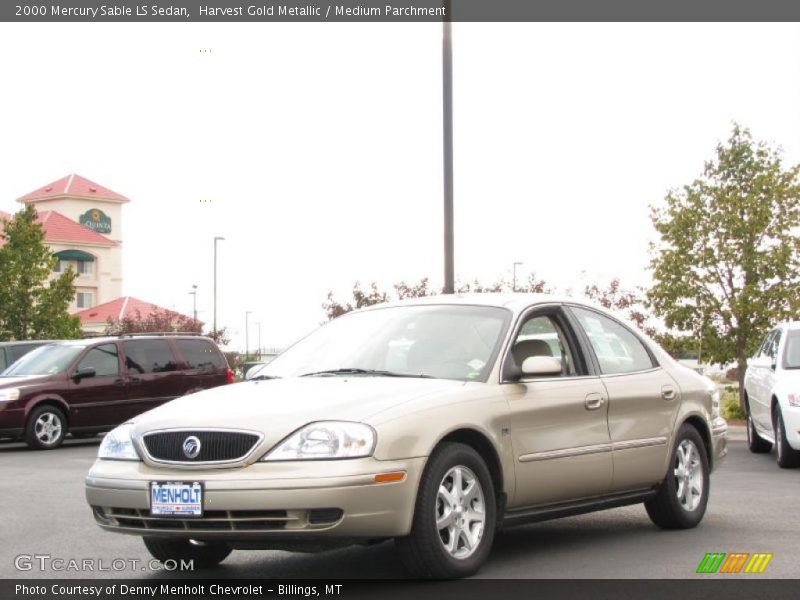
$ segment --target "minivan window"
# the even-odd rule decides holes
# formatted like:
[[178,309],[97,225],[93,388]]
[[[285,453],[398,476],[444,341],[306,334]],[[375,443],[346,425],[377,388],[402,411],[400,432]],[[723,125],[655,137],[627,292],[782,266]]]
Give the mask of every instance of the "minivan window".
[[12,363],[19,359],[33,349],[43,344],[18,344],[10,347],[8,349],[10,356],[10,362]]
[[39,347],[26,354],[3,372],[2,376],[6,377],[32,375],[46,375],[59,373],[65,370],[78,355],[84,350],[85,346],[73,345],[62,345],[52,344]]
[[129,372],[142,374],[177,371],[177,363],[169,344],[164,340],[134,340],[124,342],[123,346],[126,358],[126,364]]
[[614,374],[634,372],[650,369],[655,366],[651,357],[641,341],[634,334],[621,324],[594,311],[573,307],[572,310],[586,333],[597,357],[601,372],[605,374]]
[[800,330],[795,330],[788,333],[784,350],[783,367],[787,369],[800,369]]
[[223,367],[222,357],[213,344],[205,340],[177,339],[176,345],[186,361],[189,369],[211,369]]
[[90,349],[78,364],[76,370],[87,368],[94,368],[96,377],[115,377],[119,375],[119,365],[117,348],[115,344],[105,344],[94,348]]

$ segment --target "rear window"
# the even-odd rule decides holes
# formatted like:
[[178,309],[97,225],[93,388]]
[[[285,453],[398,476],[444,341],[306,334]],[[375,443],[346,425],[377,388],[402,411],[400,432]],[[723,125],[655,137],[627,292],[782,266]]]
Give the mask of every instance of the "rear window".
[[142,374],[177,371],[177,361],[167,341],[163,340],[135,340],[123,342],[126,359],[126,365],[130,372]]
[[4,370],[6,368],[7,364],[5,354],[6,353],[5,349],[1,348],[0,349],[0,371]]
[[188,368],[193,369],[215,369],[224,367],[224,361],[222,356],[213,344],[206,340],[198,340],[178,339],[176,342],[178,348],[188,364]]
[[14,362],[32,350],[42,345],[43,344],[25,344],[23,345],[15,345],[8,348],[10,356],[10,362]]

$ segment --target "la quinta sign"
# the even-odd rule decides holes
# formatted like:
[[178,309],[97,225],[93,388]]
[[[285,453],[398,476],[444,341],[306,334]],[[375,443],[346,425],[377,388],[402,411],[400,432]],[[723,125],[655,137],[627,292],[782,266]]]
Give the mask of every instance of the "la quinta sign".
[[98,233],[105,234],[110,233],[112,229],[111,220],[104,212],[99,209],[91,209],[79,216],[79,223],[84,226]]

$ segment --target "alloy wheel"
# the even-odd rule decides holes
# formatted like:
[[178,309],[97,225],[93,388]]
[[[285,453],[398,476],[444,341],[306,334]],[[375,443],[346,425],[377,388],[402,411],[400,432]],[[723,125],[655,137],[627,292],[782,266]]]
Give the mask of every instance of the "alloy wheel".
[[34,429],[36,437],[43,445],[50,445],[54,443],[61,437],[62,429],[61,419],[55,413],[49,412],[43,412],[37,419],[35,423]]
[[478,477],[467,467],[458,465],[448,470],[440,482],[436,503],[436,525],[442,545],[451,557],[458,559],[464,559],[472,555],[480,544],[484,531],[486,518],[484,494]]
[[703,466],[699,451],[692,440],[684,439],[678,447],[675,459],[674,475],[676,486],[676,492],[680,505],[687,511],[694,511],[702,499],[704,482]]

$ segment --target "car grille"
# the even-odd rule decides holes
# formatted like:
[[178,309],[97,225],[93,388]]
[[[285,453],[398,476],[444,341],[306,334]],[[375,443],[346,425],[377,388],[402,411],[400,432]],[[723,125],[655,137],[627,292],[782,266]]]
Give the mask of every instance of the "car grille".
[[[258,434],[247,432],[204,430],[183,430],[148,433],[143,436],[143,443],[149,456],[156,461],[187,464],[217,462],[233,462],[243,459],[250,453],[261,438]],[[195,437],[200,443],[199,453],[193,457],[188,456],[184,451],[184,444],[189,437]]]
[[298,515],[289,515],[285,510],[206,511],[202,517],[181,519],[150,516],[148,510],[122,508],[105,508],[93,507],[96,518],[113,526],[146,530],[185,530],[202,532],[223,531],[260,531],[285,529],[288,523],[300,520]]

